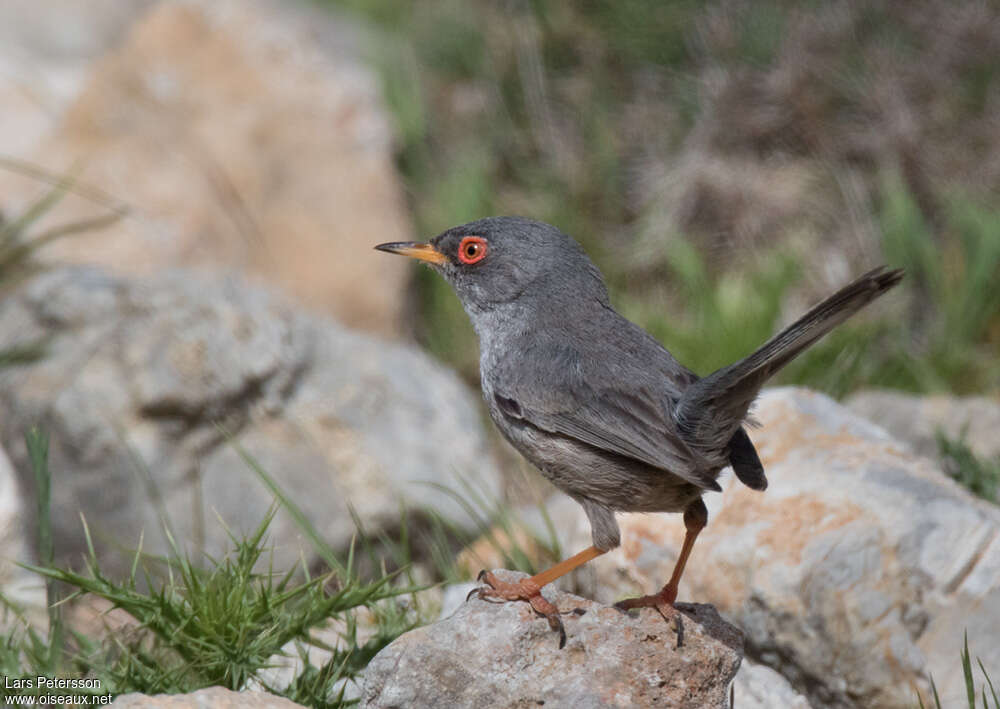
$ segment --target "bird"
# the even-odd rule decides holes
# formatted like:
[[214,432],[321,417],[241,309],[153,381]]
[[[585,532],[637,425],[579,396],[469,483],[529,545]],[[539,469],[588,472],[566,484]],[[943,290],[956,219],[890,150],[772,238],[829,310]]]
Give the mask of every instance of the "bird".
[[557,487],[581,505],[591,525],[592,546],[548,569],[516,582],[503,581],[490,572],[480,574],[480,597],[507,601],[525,601],[566,639],[558,608],[540,593],[546,585],[621,544],[616,512],[681,512],[686,533],[671,577],[658,592],[616,603],[620,609],[653,607],[666,617],[674,611],[678,586],[697,537],[709,521],[703,494],[721,490],[718,479],[723,469],[730,466],[739,482],[761,492],[768,486],[764,468],[747,431],[751,406],[766,381],[825,334],[899,283],[904,272],[883,266],[868,271],[821,302],[743,359],[701,377],[682,364],[650,334],[614,310],[602,274],[574,239],[554,226],[524,217],[497,215],[450,228],[427,242],[394,242],[375,245],[376,250],[407,256],[427,264],[450,284],[471,321],[479,341],[481,389],[490,417],[505,439]]

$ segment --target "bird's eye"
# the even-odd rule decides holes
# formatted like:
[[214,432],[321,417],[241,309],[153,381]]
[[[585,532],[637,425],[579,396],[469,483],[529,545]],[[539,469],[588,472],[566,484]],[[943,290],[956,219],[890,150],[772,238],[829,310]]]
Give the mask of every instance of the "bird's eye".
[[462,239],[459,245],[458,252],[458,257],[461,262],[468,265],[474,264],[482,260],[487,255],[487,243],[484,238],[476,236],[467,236]]

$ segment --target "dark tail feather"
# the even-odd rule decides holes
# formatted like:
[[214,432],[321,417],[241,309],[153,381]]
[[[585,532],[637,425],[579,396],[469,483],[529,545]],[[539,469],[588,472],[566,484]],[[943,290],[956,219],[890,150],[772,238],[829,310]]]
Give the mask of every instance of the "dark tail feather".
[[743,428],[739,426],[729,442],[729,462],[732,467],[737,478],[744,484],[752,489],[761,491],[766,489],[768,484],[762,463],[747,433]]
[[863,275],[813,308],[750,355],[699,380],[686,390],[676,410],[679,427],[686,440],[696,447],[711,450],[724,449],[746,416],[750,405],[766,381],[791,360],[857,311],[899,283],[904,271],[881,266]]

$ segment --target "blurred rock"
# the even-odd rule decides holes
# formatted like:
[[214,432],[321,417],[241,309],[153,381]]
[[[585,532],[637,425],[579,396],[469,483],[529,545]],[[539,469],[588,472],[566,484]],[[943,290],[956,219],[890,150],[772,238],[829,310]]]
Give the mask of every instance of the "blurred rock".
[[[766,493],[757,493],[731,480],[722,495],[706,495],[711,520],[699,539],[681,584],[679,599],[712,603],[746,634],[748,656],[777,670],[816,707],[912,707],[915,687],[925,689],[932,673],[945,706],[965,696],[959,654],[966,628],[971,651],[990,669],[1000,663],[1000,509],[974,497],[943,474],[927,459],[915,457],[884,431],[822,395],[804,389],[769,389],[759,400],[755,414],[763,427],[750,431],[771,481]],[[681,515],[620,515],[623,546],[585,566],[571,581],[580,592],[604,603],[655,590],[669,577],[684,534]],[[589,525],[578,505],[561,497],[547,507],[567,554],[590,545]]]
[[769,667],[744,660],[734,682],[734,706],[740,709],[812,709],[808,700],[792,687],[784,677]]
[[[313,669],[322,667],[330,661],[333,653],[328,647],[340,652],[349,652],[349,644],[345,639],[350,631],[344,618],[332,618],[323,625],[310,628],[309,637],[315,644],[294,640],[287,643],[280,650],[268,659],[267,665],[249,678],[244,689],[264,692],[268,690],[282,692],[288,690],[296,678],[301,678],[310,665]],[[371,613],[361,606],[352,618],[357,624],[353,630],[359,648],[377,633],[377,624]],[[342,696],[344,701],[357,700],[361,695],[361,676],[356,679],[342,679],[335,683],[330,692],[331,697]],[[303,651],[307,659],[303,660]]]
[[[120,44],[97,61],[52,130],[22,157],[57,174],[73,170],[78,185],[97,187],[132,210],[131,216],[107,228],[61,240],[45,252],[49,259],[107,265],[126,274],[152,275],[167,265],[240,270],[286,291],[310,307],[329,313],[348,325],[382,333],[394,333],[400,326],[408,268],[403,260],[380,258],[370,250],[375,243],[412,238],[393,164],[390,125],[380,100],[376,78],[359,60],[359,28],[318,7],[276,0],[159,2],[130,26]],[[0,174],[4,212],[19,213],[48,186],[20,175]],[[107,206],[71,193],[37,227],[107,214]]]
[[847,398],[845,405],[854,412],[874,422],[910,447],[916,454],[936,459],[941,455],[936,436],[940,432],[950,439],[963,440],[978,457],[989,459],[1000,456],[1000,399],[985,397],[961,397],[941,395],[917,396],[900,392],[875,390],[856,393]]
[[[47,603],[44,583],[38,576],[18,566],[17,562],[28,562],[33,559],[29,551],[25,523],[25,501],[14,469],[1,444],[0,446],[0,547],[3,551],[0,561],[0,595],[25,613],[23,620],[35,627],[44,630],[47,624]],[[5,604],[0,609],[0,635],[18,625],[18,621]]]
[[62,604],[63,613],[62,617],[65,627],[71,628],[73,632],[95,640],[113,638],[116,643],[128,644],[141,642],[146,631],[136,618],[122,608],[116,606],[113,602],[92,594],[83,594]]
[[[474,398],[457,377],[414,348],[385,342],[297,312],[286,300],[231,280],[211,281],[178,271],[134,282],[91,267],[73,267],[46,272],[0,302],[0,347],[45,339],[47,354],[35,363],[0,370],[0,437],[23,475],[28,476],[22,433],[35,422],[50,433],[54,531],[59,555],[76,563],[84,549],[78,510],[84,513],[110,569],[127,570],[130,554],[109,550],[134,547],[144,529],[146,552],[167,552],[161,517],[168,519],[176,540],[216,556],[231,544],[216,515],[237,534],[248,532],[263,519],[274,498],[224,437],[224,429],[257,460],[332,545],[345,548],[356,531],[347,508],[351,504],[372,532],[399,527],[401,507],[432,506],[460,524],[472,524],[461,506],[423,481],[457,486],[457,473],[488,498],[499,494],[499,478]],[[281,511],[270,528],[277,569],[288,568],[309,545],[292,519]]]
[[82,89],[92,62],[117,42],[130,23],[150,5],[153,0],[93,0],[84,4],[73,0],[5,0],[0,6],[0,106],[0,156],[27,159],[42,139],[51,134],[62,119],[66,110]]
[[118,696],[109,706],[119,709],[201,709],[205,707],[211,707],[219,709],[300,709],[302,705],[272,694],[260,692],[235,692],[222,687],[211,687],[187,694],[167,695],[146,695],[133,693]]
[[495,528],[489,537],[482,537],[464,548],[456,559],[456,570],[464,577],[475,578],[482,569],[501,568],[510,557],[505,555],[505,550],[520,549],[530,559],[543,559],[545,552],[538,536],[534,530],[539,530],[539,535],[544,531],[537,523],[542,522],[540,511],[536,506],[525,510],[527,518],[535,522],[530,529],[526,526],[512,528],[512,535],[502,528]]
[[[741,633],[721,619],[712,607],[700,604],[683,606],[683,644],[678,648],[674,622],[668,623],[652,608],[630,614],[549,588],[545,595],[563,611],[567,640],[565,648],[559,650],[557,634],[524,603],[497,603],[473,598],[448,618],[405,634],[381,651],[366,669],[362,707],[506,707],[549,706],[588,709],[599,707],[638,707],[717,708],[728,707],[729,687],[743,657]],[[500,578],[515,580],[524,575],[503,571]]]
[[456,612],[466,601],[469,594],[473,589],[478,587],[478,583],[471,581],[446,586],[443,593],[438,620],[446,619]]

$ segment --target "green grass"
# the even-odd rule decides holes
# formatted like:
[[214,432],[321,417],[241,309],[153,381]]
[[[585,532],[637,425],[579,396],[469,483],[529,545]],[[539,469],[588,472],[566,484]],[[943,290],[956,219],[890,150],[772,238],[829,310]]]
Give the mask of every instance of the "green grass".
[[[39,224],[44,217],[51,212],[67,193],[78,189],[72,176],[53,176],[35,167],[6,159],[0,158],[0,167],[27,174],[50,183],[51,188],[19,214],[10,219],[4,219],[0,212],[0,298],[11,288],[37,271],[36,254],[46,245],[59,239],[104,228],[114,223],[127,212],[123,208],[107,206],[107,213],[91,218],[41,228]],[[0,348],[0,368],[29,363],[36,360],[43,355],[46,342],[38,341],[25,344]],[[94,197],[84,188],[83,193]],[[106,202],[103,195],[99,195],[99,199]]]
[[[977,658],[976,663],[982,675],[981,695],[977,698],[972,658],[968,645],[968,638],[966,633],[961,654],[961,661],[966,689],[966,697],[968,709],[1000,709],[1000,696],[993,684],[990,676],[982,662]],[[934,709],[943,709],[939,695],[932,677],[930,681]],[[920,709],[926,709],[923,696],[917,691],[917,698]],[[982,700],[977,706],[977,699]]]
[[969,447],[962,436],[956,439],[950,438],[939,431],[936,436],[939,449],[945,472],[962,485],[978,496],[993,503],[1000,504],[1000,456],[996,456],[992,460],[979,457]]
[[[109,208],[107,213],[94,217],[40,228],[39,224],[76,185],[73,176],[63,176],[56,178],[45,176],[54,183],[50,189],[27,207],[23,212],[10,219],[0,218],[0,289],[10,286],[14,281],[30,275],[33,271],[33,260],[38,251],[47,244],[59,239],[104,228],[118,221],[127,212],[123,207]],[[16,168],[24,172],[25,166],[10,165],[8,161],[0,161],[0,167]]]
[[[430,582],[458,582],[470,577],[457,563],[457,552],[482,536],[506,567],[535,573],[537,563],[550,563],[561,556],[550,520],[547,541],[533,538],[530,550],[518,544],[524,525],[506,504],[479,494],[468,482],[439,490],[457,500],[474,521],[473,529],[463,529],[427,510],[417,520],[402,508],[398,530],[370,533],[355,515],[357,537],[344,556],[327,545],[294,501],[288,498],[270,475],[234,440],[229,440],[264,485],[275,495],[275,506],[251,535],[241,538],[231,534],[232,547],[223,557],[192,560],[181,552],[166,529],[173,551],[164,559],[143,554],[141,538],[126,579],[111,579],[99,565],[85,520],[80,518],[88,549],[84,573],[55,565],[50,516],[51,485],[47,435],[32,430],[25,436],[38,491],[39,564],[24,566],[45,579],[49,613],[47,632],[30,625],[25,610],[2,598],[7,613],[20,619],[0,641],[0,673],[13,680],[38,676],[99,679],[100,691],[88,688],[49,690],[41,687],[0,690],[23,695],[61,694],[182,693],[217,685],[238,691],[257,682],[270,691],[311,707],[339,707],[354,703],[343,694],[347,680],[356,681],[375,654],[402,633],[435,616],[436,608],[420,596]],[[287,510],[330,571],[312,576],[306,563],[278,573],[269,562],[267,530],[279,505]],[[133,628],[124,632],[106,625],[103,639],[85,635],[65,623],[62,609],[87,598],[99,598],[133,618]],[[302,665],[287,686],[268,685],[265,672],[290,643]],[[335,648],[316,638],[315,632],[332,621],[340,628]],[[309,645],[329,651],[329,658],[319,666],[309,659]]]
[[[292,642],[304,658],[307,645],[321,645],[310,634],[333,618],[341,623],[341,641],[321,667],[303,660],[303,669],[288,687],[269,687],[272,691],[315,707],[336,707],[349,703],[342,695],[343,680],[357,678],[373,655],[420,620],[410,606],[396,603],[401,596],[412,596],[418,588],[399,582],[398,574],[382,573],[367,581],[355,572],[353,548],[346,559],[331,558],[335,569],[313,577],[305,566],[278,573],[267,562],[267,531],[274,509],[249,537],[232,539],[232,548],[224,557],[195,563],[175,547],[168,558],[150,558],[137,549],[128,578],[119,581],[108,577],[100,568],[85,522],[83,527],[89,550],[85,573],[54,566],[48,506],[50,494],[46,436],[33,431],[26,439],[39,488],[40,564],[25,566],[46,579],[50,613],[48,632],[44,634],[24,622],[0,642],[0,673],[10,678],[47,676],[99,678],[102,692],[178,693],[216,685],[239,691],[272,664],[272,658]],[[63,604],[86,595],[103,599],[135,620],[133,631],[110,633],[102,642],[66,627],[60,613]],[[363,610],[370,619],[364,638],[359,634],[357,613]],[[35,689],[7,690],[37,696],[53,690]],[[329,549],[317,550],[325,558]],[[21,611],[8,603],[8,611]]]
[[677,239],[666,256],[669,267],[670,289],[649,288],[659,297],[621,296],[618,304],[623,314],[639,323],[670,349],[673,354],[701,375],[705,375],[750,353],[770,337],[779,326],[783,301],[797,281],[796,265],[790,257],[778,254],[772,259],[763,259],[755,266],[742,271],[719,275],[712,274],[702,254],[688,242]]

